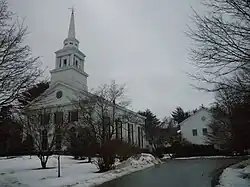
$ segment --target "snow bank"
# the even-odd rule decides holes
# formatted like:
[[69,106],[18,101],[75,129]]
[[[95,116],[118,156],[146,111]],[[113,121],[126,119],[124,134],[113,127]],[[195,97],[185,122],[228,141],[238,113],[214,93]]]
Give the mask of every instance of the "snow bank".
[[10,159],[0,159],[0,186],[13,187],[63,187],[67,186],[82,187],[87,187],[97,185],[133,172],[153,166],[162,162],[158,159],[157,159],[151,155],[142,153],[131,157],[127,160],[121,162],[117,159],[114,165],[116,169],[103,173],[97,173],[97,169],[95,165],[90,163],[86,163],[87,160],[75,160],[68,156],[61,156],[61,176],[59,179],[57,176],[57,155],[50,158],[47,166],[52,168],[50,169],[43,170],[41,169],[36,169],[40,167],[40,161],[36,156],[32,156],[31,159],[27,156]]
[[225,169],[221,175],[220,177],[219,184],[217,187],[249,187],[250,185],[250,160],[248,160],[237,164]]
[[156,158],[150,154],[142,153],[141,154],[135,155],[122,162],[121,162],[118,160],[117,159],[114,165],[115,169],[108,172],[102,174],[101,176],[89,179],[90,180],[86,180],[82,183],[78,183],[75,187],[86,187],[98,185],[103,183],[114,179],[131,173],[154,166],[154,165],[161,164],[162,162],[160,159]]
[[199,159],[211,159],[226,158],[233,158],[233,156],[196,156],[192,157],[185,157],[173,158],[176,160],[184,160]]

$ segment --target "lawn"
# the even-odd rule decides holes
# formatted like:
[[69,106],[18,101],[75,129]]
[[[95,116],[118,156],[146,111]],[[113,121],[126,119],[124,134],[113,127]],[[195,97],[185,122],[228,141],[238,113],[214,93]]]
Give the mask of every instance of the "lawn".
[[136,157],[130,158],[122,163],[116,162],[116,169],[114,170],[103,173],[98,173],[98,170],[95,165],[91,163],[87,163],[87,160],[75,160],[70,156],[61,156],[61,176],[59,179],[57,176],[57,155],[51,157],[48,162],[48,169],[40,169],[40,160],[35,156],[30,157],[28,156],[24,156],[10,159],[2,158],[0,160],[0,186],[11,187],[53,187],[72,186],[76,187],[79,186],[83,187],[96,185],[111,180],[129,173],[143,169],[160,163],[160,161],[156,159],[151,155],[143,154]]

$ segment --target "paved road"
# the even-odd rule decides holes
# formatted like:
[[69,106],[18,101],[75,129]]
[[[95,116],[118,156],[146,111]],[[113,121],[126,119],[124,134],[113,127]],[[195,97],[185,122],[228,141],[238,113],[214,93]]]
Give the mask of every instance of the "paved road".
[[211,181],[214,171],[220,168],[236,161],[235,159],[197,159],[195,160],[170,160],[163,164],[159,166],[151,168],[138,172],[122,177],[110,182],[104,184],[99,187],[211,187]]

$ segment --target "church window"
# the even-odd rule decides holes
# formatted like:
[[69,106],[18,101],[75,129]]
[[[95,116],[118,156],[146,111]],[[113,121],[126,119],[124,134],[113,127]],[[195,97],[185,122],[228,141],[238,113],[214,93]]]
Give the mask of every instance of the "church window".
[[43,126],[48,125],[50,121],[50,114],[48,113],[44,113],[46,114],[41,114],[40,117],[40,124]]
[[47,129],[44,129],[42,132],[41,137],[42,135],[42,150],[47,150],[48,148],[48,140]]
[[138,146],[141,147],[141,130],[139,126],[138,129]]
[[78,121],[78,111],[76,110],[72,111],[69,111],[68,116],[68,120],[69,122],[73,122]]
[[54,124],[59,125],[63,123],[63,112],[55,112],[54,115]]
[[75,61],[75,66],[78,67],[78,60]]
[[115,125],[116,136],[116,139],[118,139],[122,140],[122,123],[120,119],[117,119],[115,122],[116,127]]
[[62,91],[58,91],[56,94],[56,98],[58,98],[58,99],[62,97]]
[[64,66],[67,66],[67,59],[64,59],[63,62]]

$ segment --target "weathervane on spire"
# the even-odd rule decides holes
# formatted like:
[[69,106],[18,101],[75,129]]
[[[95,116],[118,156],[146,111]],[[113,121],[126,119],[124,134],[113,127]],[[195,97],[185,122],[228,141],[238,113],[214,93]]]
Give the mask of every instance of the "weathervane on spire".
[[70,7],[72,8],[67,8],[70,9],[72,12],[73,15],[75,10],[73,5],[72,7]]

